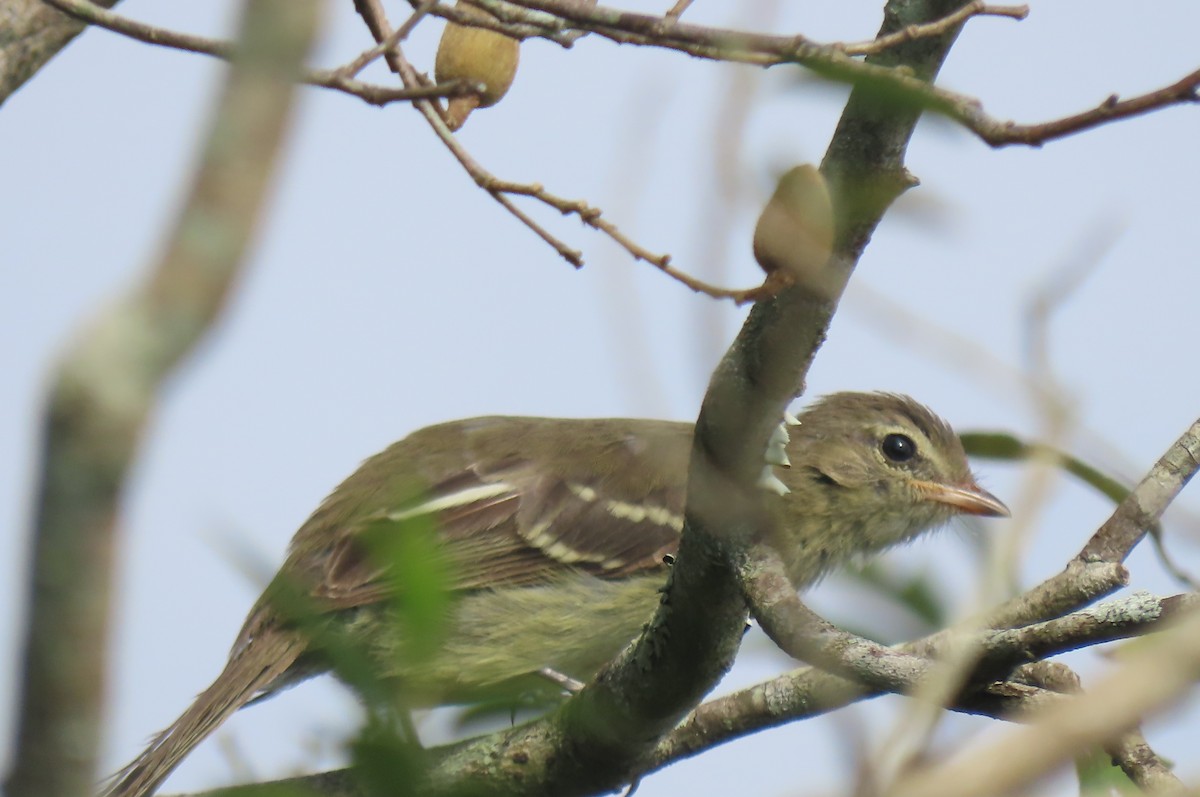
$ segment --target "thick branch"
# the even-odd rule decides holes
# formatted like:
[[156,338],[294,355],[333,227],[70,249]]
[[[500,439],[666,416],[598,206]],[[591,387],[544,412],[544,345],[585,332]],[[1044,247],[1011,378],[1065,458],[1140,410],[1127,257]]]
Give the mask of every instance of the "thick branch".
[[294,75],[316,32],[317,3],[292,0],[249,0],[243,17],[240,41],[188,204],[165,248],[165,254],[144,286],[86,328],[63,361],[50,395],[43,429],[30,604],[25,640],[17,750],[5,792],[12,797],[92,794],[107,637],[111,569],[117,510],[124,479],[162,382],[204,334],[226,299],[253,231],[290,113]]

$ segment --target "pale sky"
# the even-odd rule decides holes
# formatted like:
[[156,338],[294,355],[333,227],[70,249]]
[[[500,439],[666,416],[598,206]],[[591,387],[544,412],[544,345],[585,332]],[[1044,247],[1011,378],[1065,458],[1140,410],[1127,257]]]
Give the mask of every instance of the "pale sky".
[[[258,588],[238,565],[250,559],[269,571],[281,560],[288,538],[333,486],[365,457],[422,425],[477,414],[694,417],[711,369],[745,312],[691,293],[572,220],[526,205],[588,260],[578,273],[474,186],[415,112],[401,104],[381,110],[327,90],[305,89],[276,192],[239,294],[207,343],[172,380],[138,461],[124,508],[104,770],[120,767],[215,677]],[[921,123],[907,165],[922,181],[884,221],[864,257],[809,380],[810,394],[870,388],[910,393],[962,428],[1003,428],[1037,438],[1042,420],[1017,379],[1028,367],[1027,312],[1034,294],[1076,261],[1095,268],[1051,317],[1047,353],[1078,428],[1067,447],[1125,476],[1139,477],[1200,412],[1193,330],[1200,299],[1195,239],[1200,173],[1200,108],[1173,108],[1036,148],[993,150],[939,120]],[[218,62],[93,31],[83,36],[0,109],[0,361],[5,377],[0,429],[0,557],[0,716],[11,718],[39,401],[56,354],[87,315],[131,284],[152,262],[183,190],[222,69]],[[749,246],[754,217],[783,168],[821,159],[846,92],[797,80],[798,70],[738,68],[592,38],[566,52],[544,41],[526,43],[516,84],[500,106],[474,115],[459,138],[492,172],[590,202],[648,249],[671,252],[677,266],[725,284],[749,286],[761,278]],[[969,23],[940,77],[943,86],[979,97],[990,113],[1024,122],[1045,120],[1173,82],[1194,68],[1200,5],[1186,1],[1143,3],[1036,1],[1026,22],[982,18]],[[847,791],[853,776],[847,733],[876,746],[903,701],[895,699],[771,731],[646,778],[638,794]],[[163,791],[191,790],[336,766],[340,740],[357,718],[354,702],[328,677],[240,713],[186,761]],[[1021,578],[1027,587],[1060,569],[1111,510],[1104,500],[1058,479],[1050,505],[1030,515],[1020,469],[977,462],[983,482],[1019,512],[1013,521],[987,523],[988,536],[1026,525],[1030,536]],[[879,28],[880,2],[711,3],[700,0],[687,14],[689,21],[843,40],[868,39]],[[953,532],[919,544],[896,558],[903,568],[933,571],[963,612],[973,601],[968,546]],[[229,35],[232,4],[125,1],[117,10],[132,18],[204,35]],[[1194,780],[1200,775],[1193,744],[1200,716],[1191,708],[1149,727],[1150,742]],[[904,631],[903,618],[855,600],[835,580],[816,591],[813,603],[834,619]],[[335,3],[317,63],[340,64],[371,44],[350,3]],[[1168,522],[1169,543],[1184,566],[1200,572],[1199,499],[1186,492]],[[790,664],[753,636],[723,691],[760,680]],[[1131,558],[1134,588],[1178,593],[1147,550]],[[906,312],[944,330],[967,355],[952,360],[917,336]],[[951,718],[945,741],[1003,733],[1000,723]],[[439,25],[429,22],[406,49],[413,62],[430,69]],[[734,106],[750,107],[742,138],[721,146]],[[1088,652],[1070,659],[1087,677],[1103,669],[1102,657]],[[722,195],[718,169],[736,176],[736,197]],[[429,722],[428,741],[444,739],[444,722]],[[1045,793],[1069,794],[1070,779],[1058,778]],[[0,728],[6,752],[13,736],[10,721]],[[628,4],[646,12],[670,5]]]

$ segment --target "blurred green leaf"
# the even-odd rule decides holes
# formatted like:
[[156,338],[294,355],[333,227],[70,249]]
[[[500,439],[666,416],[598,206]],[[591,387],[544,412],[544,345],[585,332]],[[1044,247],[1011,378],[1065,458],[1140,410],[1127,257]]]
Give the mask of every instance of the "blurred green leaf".
[[1130,488],[1119,480],[1110,476],[1072,456],[1056,448],[1041,443],[1027,443],[1008,433],[1000,432],[966,432],[959,435],[966,451],[971,456],[988,459],[1012,461],[1022,461],[1039,458],[1054,464],[1100,492],[1117,504],[1130,493]]
[[457,731],[465,733],[484,731],[500,722],[513,726],[530,714],[537,716],[561,705],[568,696],[554,690],[547,680],[547,689],[531,690],[518,695],[498,695],[493,699],[483,699],[463,707],[457,714],[454,725]]
[[289,622],[297,626],[326,660],[338,677],[355,691],[370,709],[390,705],[392,698],[391,691],[382,677],[363,640],[351,633],[347,625],[329,614],[325,608],[294,581],[281,574],[271,584],[267,593],[273,607]]
[[401,797],[421,793],[427,764],[426,754],[417,744],[407,739],[402,729],[391,723],[370,719],[350,745],[354,775],[367,795],[377,795],[381,797]]
[[[1111,476],[1065,452],[1048,445],[1037,443],[1028,443],[1008,433],[1002,432],[966,432],[959,435],[966,451],[971,456],[988,459],[1010,461],[1022,461],[1038,458],[1053,464],[1095,489],[1115,503],[1121,503],[1133,489],[1120,480]],[[1147,529],[1160,561],[1165,569],[1181,583],[1194,590],[1198,588],[1196,580],[1174,562],[1164,547],[1161,524],[1155,523]]]
[[397,521],[384,519],[373,522],[363,531],[361,537],[375,563],[383,568],[383,578],[389,583],[390,608],[397,620],[401,654],[407,662],[427,659],[437,652],[444,639],[446,620],[452,598],[448,563],[439,546],[437,532],[432,518],[426,514]]
[[274,783],[263,783],[249,784],[220,789],[215,793],[223,797],[283,797],[320,797],[319,792],[301,784],[284,782]]
[[948,621],[948,612],[945,599],[939,592],[927,573],[908,576],[877,561],[872,561],[860,568],[849,568],[845,570],[845,575],[879,594],[906,608],[931,631],[943,627]]
[[1139,795],[1143,793],[1139,787],[1131,781],[1121,768],[1113,764],[1111,759],[1102,749],[1094,748],[1086,754],[1078,757],[1075,763],[1082,797],[1099,797],[1103,795]]
[[[443,640],[450,601],[448,569],[438,547],[436,530],[430,516],[418,516],[401,520],[381,518],[366,525],[358,537],[388,596],[381,604],[333,611],[311,596],[306,589],[281,573],[268,589],[273,606],[289,621],[300,627],[340,679],[357,693],[373,717],[399,711],[404,713],[402,684],[390,676],[403,669],[403,662],[420,662],[436,653]],[[387,672],[379,672],[380,651],[395,651],[396,661],[388,661]]]

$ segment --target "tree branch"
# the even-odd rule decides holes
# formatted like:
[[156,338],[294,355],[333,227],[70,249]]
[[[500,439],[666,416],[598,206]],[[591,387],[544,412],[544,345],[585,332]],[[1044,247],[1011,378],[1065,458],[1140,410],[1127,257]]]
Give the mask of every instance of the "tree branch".
[[[824,714],[854,702],[887,693],[883,690],[813,667],[805,667],[701,705],[655,749],[650,767],[652,771],[734,740],[773,727]],[[979,645],[984,651],[985,669],[977,669],[969,683],[998,699],[1008,700],[1015,687],[987,685],[987,680],[997,673],[1028,661],[1033,650],[1041,658],[1088,646],[1156,631],[1185,609],[1194,608],[1200,601],[1194,594],[1157,599],[1144,593],[1112,601],[1071,615],[1014,631],[992,631],[979,635]],[[917,679],[940,654],[945,635],[934,635],[884,650],[889,658],[904,653],[922,655],[921,664],[910,669]],[[980,713],[980,700],[965,689],[951,709],[971,713]],[[900,684],[904,690],[917,685],[916,679]]]
[[[641,763],[644,775],[729,742],[769,728],[813,717],[885,692],[813,667],[806,667],[700,705],[685,720],[660,741]],[[1140,593],[1044,623],[1013,631],[992,631],[979,636],[989,669],[1012,669],[1028,660],[1032,649],[1039,656],[1051,656],[1088,646],[1156,631],[1184,611],[1194,609],[1200,602],[1199,596],[1187,595],[1159,598]],[[1066,691],[1040,677],[1031,686],[1026,668],[1021,668],[1021,682],[986,683],[989,674],[982,672],[971,681],[980,692],[965,690],[951,710],[1013,720],[1020,709],[1058,700],[1058,696],[1035,687],[1045,686],[1057,692]],[[1137,783],[1166,783],[1174,778],[1135,731],[1112,742],[1112,756],[1138,772]],[[328,797],[359,794],[348,769],[288,779],[284,783],[308,787]],[[933,658],[939,652],[929,637],[889,649],[896,653],[926,651]],[[427,750],[434,761],[453,754],[459,744]],[[922,669],[932,662],[922,661]]]
[[1151,713],[1171,705],[1184,690],[1191,688],[1200,669],[1200,612],[1190,611],[1169,630],[1127,653],[1121,665],[1088,693],[1067,698],[1050,710],[1041,706],[1023,717],[1029,725],[992,743],[955,757],[941,765],[920,768],[900,779],[889,793],[894,797],[947,797],[968,792],[979,797],[989,797],[1018,792],[1066,760],[1094,746],[1111,742]]
[[[193,35],[141,23],[102,8],[91,0],[38,0],[74,18],[148,44],[229,60],[234,50],[232,42]],[[482,90],[479,86],[460,81],[401,89],[362,82],[353,77],[358,73],[345,67],[328,70],[305,69],[301,63],[294,71],[297,80],[303,84],[332,89],[361,98],[370,104],[382,107],[393,102],[433,98],[445,98],[475,94]],[[366,51],[347,66],[355,67],[361,59],[368,63],[380,48],[376,47]],[[413,13],[414,24],[424,13]],[[405,25],[401,30],[411,30],[411,25]]]
[[[879,55],[904,44],[943,36],[976,15],[1024,19],[1027,6],[994,6],[975,0],[936,20],[904,26],[869,42],[820,44],[800,35],[778,36],[687,24],[670,13],[662,17],[619,11],[566,0],[471,0],[471,4],[490,11],[486,19],[450,6],[434,5],[423,11],[462,24],[488,28],[520,39],[537,36],[569,47],[579,37],[571,29],[594,33],[618,43],[676,50],[699,58],[767,66],[796,63],[825,78],[890,94],[890,100],[949,117],[994,148],[1017,144],[1036,146],[1106,124],[1200,99],[1200,69],[1169,85],[1121,101],[1115,93],[1093,109],[1051,121],[1023,124],[986,115],[979,99],[936,87],[904,70],[885,69],[856,59],[866,55]],[[229,43],[144,25],[105,10],[91,0],[40,0],[73,17],[148,43],[226,59]],[[480,87],[455,82],[437,86],[415,85],[398,90],[354,80],[355,71],[345,68],[301,71],[300,82],[349,93],[375,105],[432,98],[464,96],[479,92]],[[667,256],[643,257],[696,291],[741,302],[753,298],[750,291],[717,288],[667,269]],[[381,43],[350,63],[379,56],[387,43]],[[555,246],[568,261],[573,249]]]
[[205,333],[229,295],[265,197],[274,161],[290,117],[293,77],[316,33],[317,3],[292,0],[249,0],[245,7],[238,46],[188,203],[153,274],[141,288],[85,328],[60,365],[43,422],[30,603],[24,648],[17,750],[5,792],[12,797],[89,795],[93,792],[107,635],[115,529],[123,483],[162,382]]
[[[48,7],[40,0],[5,0],[0,26],[3,30],[0,40],[0,105],[18,89],[86,27],[80,21],[65,16]],[[117,0],[95,0],[96,4],[108,8],[116,4]]]

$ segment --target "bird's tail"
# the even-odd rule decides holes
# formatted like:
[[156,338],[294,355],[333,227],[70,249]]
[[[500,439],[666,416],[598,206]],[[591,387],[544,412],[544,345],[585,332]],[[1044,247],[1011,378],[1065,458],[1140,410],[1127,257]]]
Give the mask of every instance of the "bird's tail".
[[296,661],[306,648],[304,637],[295,631],[267,626],[254,636],[243,633],[222,673],[171,726],[156,735],[145,751],[104,784],[100,797],[143,797],[153,793],[189,752],[210,734],[232,714],[274,683],[281,682],[281,677]]

